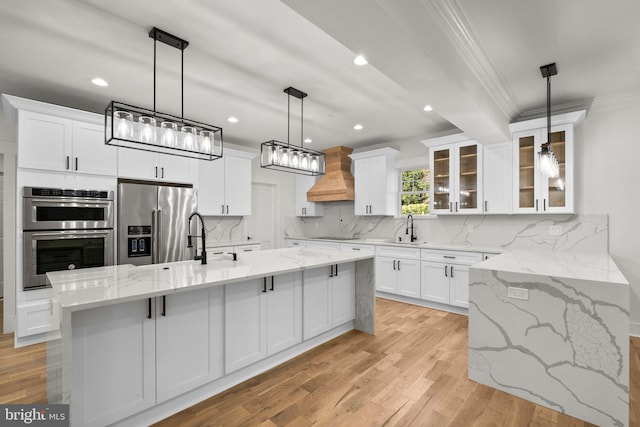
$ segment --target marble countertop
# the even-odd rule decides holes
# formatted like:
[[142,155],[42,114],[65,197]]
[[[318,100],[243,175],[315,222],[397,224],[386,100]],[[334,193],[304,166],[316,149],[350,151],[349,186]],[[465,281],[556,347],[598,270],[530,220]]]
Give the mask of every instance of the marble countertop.
[[443,243],[419,241],[414,243],[402,242],[398,242],[391,239],[380,238],[358,239],[349,239],[341,240],[340,238],[332,239],[321,239],[310,237],[286,237],[287,240],[306,240],[332,242],[352,244],[365,244],[379,246],[391,246],[447,250],[486,253],[502,253],[506,249],[494,246],[460,245],[448,243]]
[[143,299],[218,285],[222,285],[275,275],[372,258],[372,254],[310,248],[286,248],[254,252],[242,253],[236,262],[228,259],[214,260],[203,266],[199,261],[188,261],[141,266],[123,265],[51,272],[47,273],[47,277],[62,308],[72,311],[77,311],[112,304]]
[[472,268],[527,274],[548,276],[562,278],[604,282],[629,286],[628,282],[610,256],[606,253],[589,253],[554,251],[510,251],[476,264]]
[[[206,241],[206,248],[228,247],[229,246],[244,246],[249,245],[262,244],[262,242],[254,240],[233,240],[229,241],[216,241],[212,242]],[[200,240],[198,240],[198,244],[200,244]]]

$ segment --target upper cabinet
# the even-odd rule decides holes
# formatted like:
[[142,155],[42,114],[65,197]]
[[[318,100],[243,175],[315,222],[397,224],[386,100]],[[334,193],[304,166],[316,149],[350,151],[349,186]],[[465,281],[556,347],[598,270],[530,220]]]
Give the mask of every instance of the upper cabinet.
[[483,151],[482,146],[471,140],[462,133],[423,141],[430,150],[430,157],[431,179],[430,186],[431,212],[435,214],[474,214],[483,212]]
[[121,177],[146,180],[153,180],[176,183],[193,183],[197,178],[198,164],[199,160],[178,156],[133,149],[129,148],[118,147],[118,175]]
[[390,148],[384,148],[348,155],[353,159],[355,192],[355,215],[392,216],[398,215],[399,201],[399,175],[394,163],[398,151]]
[[295,191],[296,214],[298,216],[322,216],[324,213],[324,209],[322,203],[311,202],[307,201],[307,192],[317,181],[320,177],[316,176],[300,175],[295,174],[295,185],[296,193]]
[[[54,171],[113,176],[117,175],[117,150],[113,147],[106,146],[104,142],[104,126],[99,123],[103,119],[96,114],[84,113],[91,121],[74,120],[56,115],[26,110],[20,110],[18,114],[18,167]],[[52,107],[52,113],[57,112]]]
[[537,154],[541,149],[541,145],[547,142],[546,118],[538,119],[511,124],[510,129],[513,136],[513,162],[514,172],[513,213],[574,213],[574,128],[585,118],[585,110],[581,111],[552,116],[551,121],[552,125],[550,139],[552,150],[558,160],[560,173],[558,178],[550,178],[541,173],[538,168],[538,158]]
[[210,161],[200,161],[199,170],[198,203],[199,212],[203,215],[214,216],[242,216],[251,215],[251,160],[257,156],[254,154],[225,148],[221,159]]
[[512,145],[511,141],[501,143],[489,144],[483,146],[483,191],[484,199],[483,208],[485,214],[508,214],[512,213],[512,198],[513,186],[512,163]]

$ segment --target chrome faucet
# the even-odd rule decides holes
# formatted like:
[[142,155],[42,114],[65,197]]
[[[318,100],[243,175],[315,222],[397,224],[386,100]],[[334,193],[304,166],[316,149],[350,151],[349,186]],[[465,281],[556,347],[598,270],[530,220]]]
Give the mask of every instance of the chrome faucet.
[[193,248],[192,237],[194,237],[190,234],[191,226],[191,220],[194,216],[198,216],[200,220],[201,224],[201,230],[202,248],[201,255],[194,256],[194,260],[201,260],[201,264],[207,264],[206,245],[205,229],[205,225],[204,221],[202,217],[198,212],[195,212],[190,215],[189,220],[189,233],[187,237],[187,248]]
[[409,219],[410,221],[410,228],[411,232],[410,241],[413,242],[418,240],[417,236],[415,235],[413,217],[410,213],[407,217],[407,221],[405,234],[408,235],[409,233]]

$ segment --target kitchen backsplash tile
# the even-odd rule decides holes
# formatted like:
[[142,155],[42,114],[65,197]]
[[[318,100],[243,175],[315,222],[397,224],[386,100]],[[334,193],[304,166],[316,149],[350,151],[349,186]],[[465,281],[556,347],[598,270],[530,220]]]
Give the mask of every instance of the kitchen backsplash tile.
[[204,217],[207,239],[207,243],[220,242],[234,242],[246,240],[247,234],[245,228],[246,223],[243,217]]
[[[491,246],[502,247],[506,249],[573,250],[583,252],[608,251],[608,219],[606,215],[480,215],[468,216],[441,216],[436,219],[422,220],[415,220],[414,225],[419,241],[445,244]],[[406,218],[372,217],[353,216],[353,202],[329,202],[324,204],[324,217],[286,217],[285,222],[285,237],[306,237],[325,236],[367,238],[392,238],[396,240],[409,238],[405,234]]]

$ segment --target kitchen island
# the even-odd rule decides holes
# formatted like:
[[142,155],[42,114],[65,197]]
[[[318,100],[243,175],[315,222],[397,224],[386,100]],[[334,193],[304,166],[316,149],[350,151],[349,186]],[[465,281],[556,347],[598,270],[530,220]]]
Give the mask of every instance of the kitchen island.
[[203,265],[196,261],[140,266],[125,265],[51,273],[47,274],[61,308],[61,339],[47,344],[47,390],[50,403],[70,403],[72,425],[97,426],[110,424],[125,425],[148,425],[233,386],[354,328],[370,334],[374,332],[375,281],[373,255],[311,248],[288,248],[242,254],[238,260],[222,259]]
[[529,252],[507,252],[471,267],[469,289],[469,378],[492,387],[600,426],[627,426],[629,421],[629,284],[607,253]]

